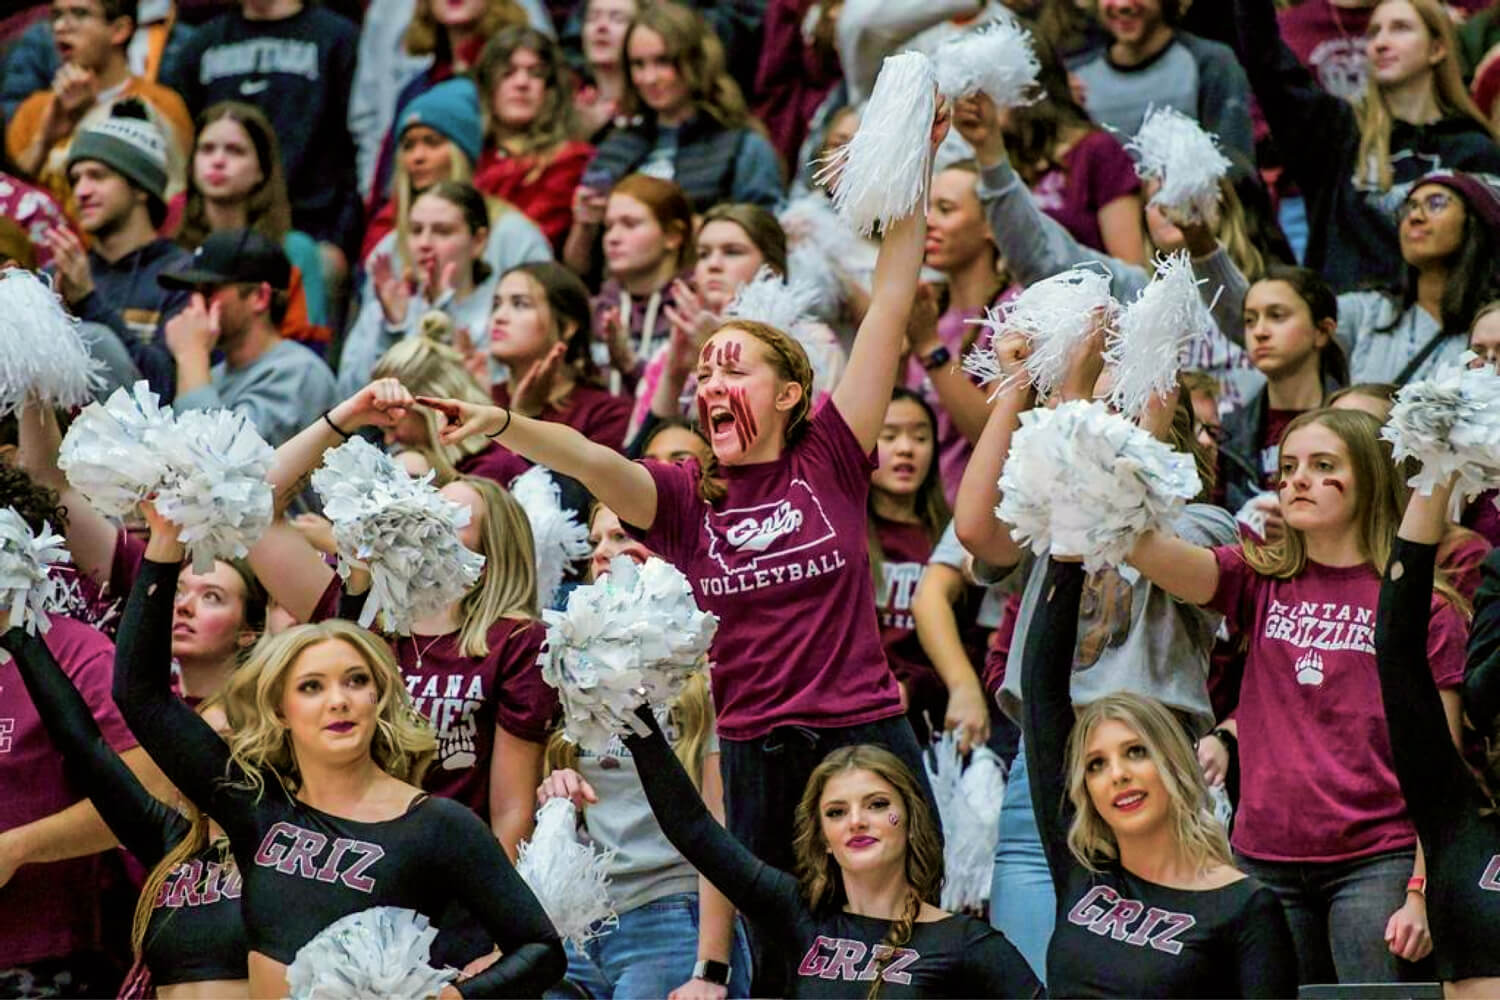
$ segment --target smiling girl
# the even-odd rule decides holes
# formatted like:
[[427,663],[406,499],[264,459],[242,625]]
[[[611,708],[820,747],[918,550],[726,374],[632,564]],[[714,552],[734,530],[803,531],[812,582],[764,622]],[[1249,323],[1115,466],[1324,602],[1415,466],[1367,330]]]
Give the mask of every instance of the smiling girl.
[[[1290,422],[1280,445],[1278,496],[1286,526],[1283,541],[1269,546],[1252,542],[1209,549],[1155,532],[1140,539],[1129,560],[1145,577],[1181,601],[1217,609],[1250,640],[1235,725],[1247,736],[1239,745],[1241,792],[1233,839],[1238,866],[1273,888],[1282,901],[1296,941],[1300,982],[1387,982],[1401,978],[1400,959],[1417,960],[1431,949],[1424,898],[1407,891],[1408,878],[1424,875],[1421,851],[1393,768],[1374,664],[1373,628],[1381,574],[1389,559],[1399,518],[1399,483],[1373,418],[1362,412],[1317,409]],[[1448,710],[1450,730],[1457,730],[1466,625],[1450,602],[1433,600],[1426,649],[1429,668]],[[1204,741],[1227,742],[1215,732]]]
[[337,621],[292,629],[261,647],[233,680],[224,702],[233,733],[228,744],[169,692],[167,642],[172,592],[184,554],[176,529],[147,509],[152,531],[144,566],[127,607],[116,658],[115,697],[130,727],[180,790],[225,829],[244,885],[242,909],[249,946],[250,995],[287,996],[286,968],[301,947],[338,918],[376,906],[404,906],[439,922],[454,899],[463,903],[502,950],[504,956],[470,980],[443,988],[442,997],[538,994],[562,974],[563,949],[548,919],[485,825],[459,804],[424,794],[416,785],[436,749],[432,732],[418,720],[387,645],[353,624]]
[[1275,893],[1236,869],[1222,827],[1211,817],[1207,790],[1190,743],[1174,714],[1157,700],[1123,692],[1095,700],[1075,715],[1071,686],[1079,611],[1086,577],[1080,564],[1052,561],[1026,642],[1023,683],[1031,797],[1057,893],[1056,927],[1047,951],[1048,987],[1056,996],[1285,997],[1296,994],[1297,965],[1287,921]]

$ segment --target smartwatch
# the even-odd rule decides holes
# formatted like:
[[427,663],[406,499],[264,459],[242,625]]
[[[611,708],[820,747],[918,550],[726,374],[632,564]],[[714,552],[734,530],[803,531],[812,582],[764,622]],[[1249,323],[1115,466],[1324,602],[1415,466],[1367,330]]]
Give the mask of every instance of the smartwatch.
[[924,370],[931,371],[949,363],[952,359],[952,354],[946,346],[940,345],[920,360]]
[[693,971],[693,978],[700,979],[715,985],[728,986],[732,967],[726,963],[713,960],[699,959],[695,965]]

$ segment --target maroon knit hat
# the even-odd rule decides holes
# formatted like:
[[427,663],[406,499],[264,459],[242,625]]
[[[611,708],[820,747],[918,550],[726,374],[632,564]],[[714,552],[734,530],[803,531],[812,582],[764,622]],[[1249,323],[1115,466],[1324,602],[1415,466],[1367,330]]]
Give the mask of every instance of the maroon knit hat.
[[1436,184],[1447,188],[1457,194],[1464,202],[1469,212],[1477,216],[1496,236],[1500,236],[1500,192],[1490,183],[1473,174],[1449,171],[1437,171],[1423,176],[1413,185],[1412,190],[1427,184]]

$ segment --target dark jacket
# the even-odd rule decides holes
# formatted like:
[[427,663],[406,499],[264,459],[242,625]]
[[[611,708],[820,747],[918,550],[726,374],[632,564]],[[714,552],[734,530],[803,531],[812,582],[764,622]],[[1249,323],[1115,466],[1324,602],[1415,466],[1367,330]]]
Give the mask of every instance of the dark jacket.
[[166,321],[182,309],[188,300],[187,292],[163,290],[156,280],[161,273],[185,268],[191,260],[188,252],[164,239],[158,239],[112,263],[90,250],[89,257],[94,290],[74,306],[80,319],[107,326],[123,343],[131,359],[164,403],[171,402],[175,394],[175,363],[165,344],[163,329]]
[[[673,181],[684,190],[695,212],[702,212],[719,202],[748,202],[774,209],[782,198],[782,183],[774,151],[765,138],[747,127],[725,129],[709,116],[700,114],[676,130]],[[613,129],[600,145],[584,176],[609,175],[609,186],[636,170],[658,144],[658,127],[650,119],[633,126]]]
[[[1230,412],[1223,420],[1225,438],[1219,449],[1219,478],[1225,488],[1225,508],[1235,514],[1250,500],[1263,491],[1259,459],[1269,410],[1268,388],[1264,386],[1242,406]],[[1342,387],[1342,383],[1326,375],[1323,381],[1324,399]]]
[[1484,561],[1481,568],[1481,581],[1474,599],[1474,614],[1470,628],[1463,696],[1464,711],[1480,733],[1488,733],[1500,711],[1500,549],[1495,549]]

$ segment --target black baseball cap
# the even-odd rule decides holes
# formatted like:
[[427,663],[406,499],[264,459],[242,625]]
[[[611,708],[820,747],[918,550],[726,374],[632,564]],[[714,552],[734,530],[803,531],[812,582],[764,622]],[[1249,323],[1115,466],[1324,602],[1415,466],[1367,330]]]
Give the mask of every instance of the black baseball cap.
[[170,290],[193,290],[207,286],[266,283],[276,290],[288,290],[291,282],[291,265],[282,248],[261,233],[251,229],[231,229],[212,232],[193,253],[189,265],[183,269],[158,275],[158,284]]

